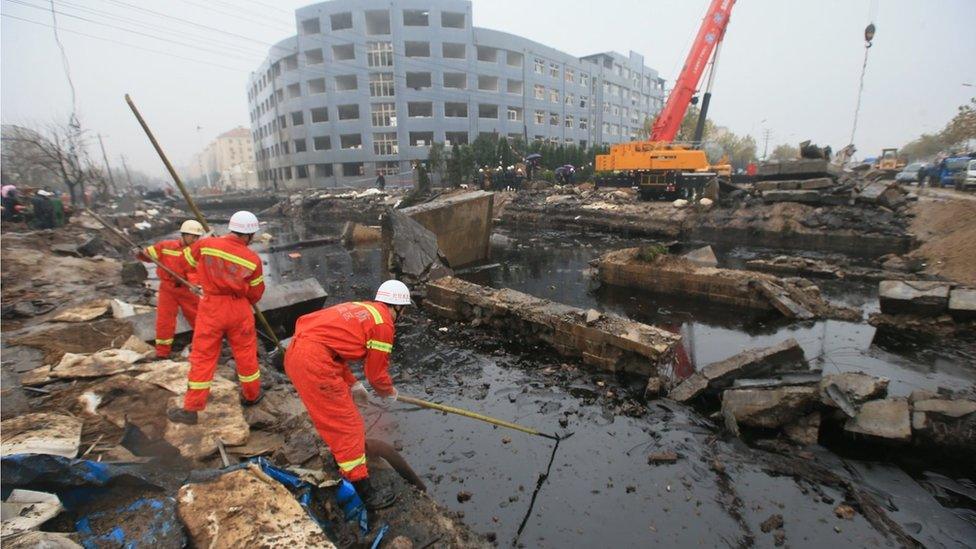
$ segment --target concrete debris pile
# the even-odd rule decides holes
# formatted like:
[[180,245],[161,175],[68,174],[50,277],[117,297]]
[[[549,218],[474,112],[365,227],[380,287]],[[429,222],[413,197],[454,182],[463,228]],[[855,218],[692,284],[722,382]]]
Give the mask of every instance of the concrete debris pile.
[[816,444],[825,428],[841,432],[848,438],[870,443],[882,443],[943,449],[976,458],[976,400],[952,395],[947,391],[941,394],[915,390],[910,397],[888,397],[888,379],[857,372],[827,374],[809,369],[803,351],[795,340],[789,339],[771,347],[748,350],[704,367],[675,385],[668,393],[669,398],[682,402],[694,402],[710,408],[721,402],[717,415],[729,431],[740,436],[747,430],[750,435],[761,437],[781,435],[798,444],[807,445]]
[[293,193],[259,214],[266,216],[279,216],[304,219],[309,222],[332,224],[337,220],[358,222],[367,225],[376,225],[387,208],[393,207],[402,199],[403,193],[398,190],[381,191],[375,188],[362,191],[348,190],[309,190]]
[[424,307],[433,313],[451,319],[489,328],[508,335],[521,342],[534,341],[545,343],[560,355],[579,358],[586,364],[611,372],[630,372],[648,376],[657,376],[667,368],[680,341],[680,336],[656,327],[628,320],[617,315],[584,310],[553,302],[508,289],[497,290],[450,277],[429,282]]
[[880,328],[903,332],[913,332],[938,337],[956,336],[971,337],[976,333],[976,289],[962,286],[947,282],[915,280],[883,280],[879,285],[880,313],[872,314],[869,319],[870,323]]
[[606,284],[671,295],[677,295],[730,306],[761,311],[776,311],[787,319],[805,320],[815,318],[833,318],[845,320],[860,320],[860,311],[832,304],[822,297],[818,287],[803,278],[780,278],[764,273],[734,270],[705,266],[687,258],[670,255],[661,246],[648,246],[641,248],[631,248],[611,252],[600,258],[597,264],[600,281]]
[[847,258],[840,257],[827,260],[796,256],[779,255],[768,259],[754,259],[746,261],[746,266],[751,270],[771,273],[776,275],[794,277],[798,276],[829,279],[840,279],[877,282],[883,280],[891,280],[913,278],[917,275],[899,270],[889,270],[890,264],[884,263],[880,269],[852,264]]

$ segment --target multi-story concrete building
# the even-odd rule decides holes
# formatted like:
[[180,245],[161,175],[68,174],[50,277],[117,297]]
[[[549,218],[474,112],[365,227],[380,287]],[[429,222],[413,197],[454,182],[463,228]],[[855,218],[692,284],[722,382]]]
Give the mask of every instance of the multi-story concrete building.
[[220,134],[200,152],[194,156],[188,168],[188,178],[221,190],[236,190],[257,189],[258,185],[253,142],[251,132],[246,128],[241,126]]
[[297,34],[274,45],[262,66],[251,75],[247,92],[259,178],[264,186],[298,187],[366,183],[378,175],[410,174],[411,161],[426,159],[431,142],[468,143],[483,133],[586,147],[634,139],[646,118],[651,118],[662,108],[664,82],[639,54],[600,53],[579,58],[519,36],[472,26],[472,4],[465,0],[331,0],[296,10]]

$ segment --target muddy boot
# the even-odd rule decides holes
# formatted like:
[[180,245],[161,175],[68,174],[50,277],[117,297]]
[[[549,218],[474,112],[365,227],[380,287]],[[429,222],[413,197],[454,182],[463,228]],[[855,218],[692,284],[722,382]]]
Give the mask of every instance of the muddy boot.
[[198,421],[198,413],[195,411],[188,411],[181,408],[175,408],[167,411],[167,415],[170,421],[177,423],[181,423],[189,425],[195,425]]
[[241,394],[240,398],[240,402],[242,406],[248,407],[256,405],[263,400],[264,396],[264,391],[262,391],[256,399],[252,400],[248,400]]
[[392,506],[397,500],[397,494],[388,486],[384,486],[378,489],[374,489],[371,484],[369,478],[366,478],[361,480],[353,482],[353,484],[368,510],[374,510],[386,508]]

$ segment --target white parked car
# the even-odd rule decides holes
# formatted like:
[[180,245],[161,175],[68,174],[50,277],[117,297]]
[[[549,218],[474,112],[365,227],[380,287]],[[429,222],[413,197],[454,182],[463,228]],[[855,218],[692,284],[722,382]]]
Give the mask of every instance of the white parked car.
[[969,161],[965,178],[964,189],[976,188],[976,159],[974,159]]

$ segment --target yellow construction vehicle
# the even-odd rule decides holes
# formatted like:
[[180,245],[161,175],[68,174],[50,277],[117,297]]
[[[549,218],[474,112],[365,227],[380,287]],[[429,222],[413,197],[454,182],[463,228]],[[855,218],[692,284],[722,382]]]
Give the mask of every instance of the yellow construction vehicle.
[[898,156],[896,148],[885,148],[877,159],[873,167],[876,169],[894,171],[899,171],[906,166],[906,162]]

